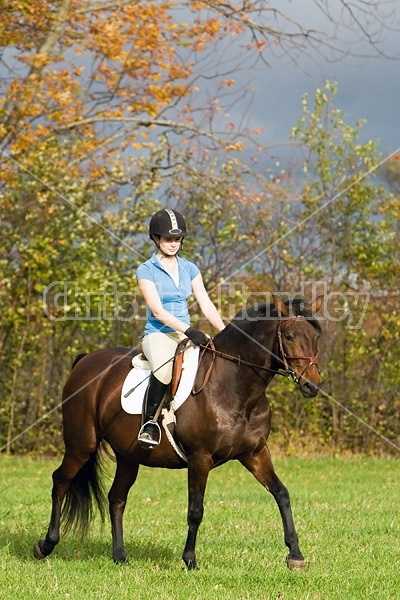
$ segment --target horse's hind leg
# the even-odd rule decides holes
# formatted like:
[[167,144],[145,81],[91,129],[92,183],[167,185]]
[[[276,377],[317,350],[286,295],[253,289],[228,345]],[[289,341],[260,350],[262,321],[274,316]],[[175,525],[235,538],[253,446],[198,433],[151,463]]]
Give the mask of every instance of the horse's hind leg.
[[112,529],[113,549],[113,559],[115,563],[125,562],[126,558],[123,535],[123,515],[126,505],[127,496],[130,489],[136,480],[139,468],[139,465],[128,461],[119,455],[116,455],[117,465],[115,477],[111,488],[108,495],[109,503],[109,509]]
[[33,550],[36,558],[44,558],[53,552],[54,549],[60,540],[60,525],[62,504],[71,482],[82,465],[71,457],[65,455],[61,465],[53,473],[53,487],[51,493],[52,507],[51,511],[50,524],[46,536],[44,540],[39,540],[35,545]]
[[45,539],[38,541],[34,547],[34,554],[36,558],[41,559],[51,554],[60,539],[60,530],[61,510],[65,496],[69,489],[71,482],[89,458],[89,455],[79,460],[75,457],[66,453],[59,468],[53,472],[52,479],[53,479],[52,496],[52,509],[50,522]]
[[276,474],[273,467],[268,448],[265,446],[258,454],[242,457],[240,461],[254,476],[259,482],[271,492],[279,508],[283,524],[285,545],[289,548],[289,554],[286,558],[289,569],[304,569],[306,564],[303,556],[299,548],[297,535],[294,524],[291,507],[289,494],[287,489],[280,480]]

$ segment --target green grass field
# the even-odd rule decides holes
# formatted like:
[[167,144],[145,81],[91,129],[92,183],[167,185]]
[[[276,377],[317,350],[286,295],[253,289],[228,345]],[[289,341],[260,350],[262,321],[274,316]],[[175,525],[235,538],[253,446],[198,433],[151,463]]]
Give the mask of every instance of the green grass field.
[[276,471],[289,489],[301,548],[308,561],[307,572],[290,572],[285,565],[286,550],[279,513],[273,499],[239,464],[232,462],[211,472],[206,495],[204,520],[199,531],[197,550],[199,569],[191,572],[185,571],[181,556],[186,535],[186,471],[141,469],[137,482],[131,491],[125,517],[125,540],[130,562],[119,567],[112,562],[110,525],[96,520],[88,537],[81,541],[71,534],[63,538],[50,557],[40,562],[33,558],[33,543],[45,534],[50,514],[51,473],[60,461],[9,457],[1,456],[0,463],[0,599],[63,598],[170,600],[246,599],[289,600],[323,599],[330,600],[388,600],[400,598],[400,481],[398,460],[381,458],[281,458],[275,461]]

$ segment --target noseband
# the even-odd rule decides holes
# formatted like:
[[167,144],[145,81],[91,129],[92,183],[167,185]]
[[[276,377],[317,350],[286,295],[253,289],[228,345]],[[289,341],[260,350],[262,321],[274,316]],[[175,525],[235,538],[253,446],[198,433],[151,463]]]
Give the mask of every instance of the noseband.
[[[318,353],[314,356],[294,356],[286,354],[283,346],[282,335],[282,324],[287,321],[301,319],[305,320],[305,317],[301,315],[297,315],[291,317],[281,318],[278,324],[277,331],[279,349],[281,356],[281,360],[283,363],[284,369],[288,378],[295,382],[298,385],[307,370],[310,366],[315,365],[319,374],[318,359]],[[298,377],[290,366],[288,362],[288,361],[292,360],[304,360],[308,361],[308,363]]]

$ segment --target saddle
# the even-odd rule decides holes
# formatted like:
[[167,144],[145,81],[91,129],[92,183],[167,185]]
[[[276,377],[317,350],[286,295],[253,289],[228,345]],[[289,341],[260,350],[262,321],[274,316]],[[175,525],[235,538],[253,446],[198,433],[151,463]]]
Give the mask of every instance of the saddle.
[[[178,344],[173,361],[173,369],[172,378],[170,386],[170,392],[172,399],[175,396],[181,379],[184,357],[184,353],[186,349],[189,339],[185,338]],[[150,364],[142,351],[140,354],[136,355],[132,358],[132,366],[138,369],[151,370]]]
[[[191,346],[187,349],[194,351],[190,355],[189,363],[192,365],[186,369],[185,377],[181,376],[185,372],[184,355],[188,339],[184,339],[178,346],[174,358],[172,380],[166,395],[166,405],[161,411],[162,403],[159,409],[162,416],[162,426],[165,432],[167,438],[177,454],[185,463],[188,459],[175,436],[175,410],[185,401],[189,394],[195,375],[193,371],[193,361],[197,366],[198,356],[198,350]],[[123,409],[130,414],[138,414],[142,413],[142,425],[143,423],[143,397],[147,383],[148,375],[151,371],[150,365],[146,357],[143,352],[132,357],[132,364],[133,368],[124,383],[121,395],[121,401]],[[143,395],[139,395],[140,403],[134,400],[132,405],[127,399],[140,385]],[[133,383],[129,378],[136,371],[136,379]],[[139,374],[141,369],[143,375]],[[141,387],[145,384],[145,388]]]

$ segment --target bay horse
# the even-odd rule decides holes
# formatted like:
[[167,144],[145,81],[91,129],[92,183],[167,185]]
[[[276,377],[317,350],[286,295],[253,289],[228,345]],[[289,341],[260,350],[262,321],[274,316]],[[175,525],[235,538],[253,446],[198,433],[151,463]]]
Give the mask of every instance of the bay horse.
[[[113,558],[117,564],[126,561],[123,534],[123,516],[129,490],[135,482],[140,465],[173,469],[188,468],[188,534],[182,557],[187,569],[197,568],[195,546],[198,529],[203,517],[203,499],[210,470],[235,458],[272,494],[278,506],[283,525],[285,543],[290,551],[286,559],[288,568],[305,568],[305,561],[299,547],[288,491],[275,473],[266,441],[270,432],[271,412],[265,393],[266,388],[276,373],[292,377],[305,398],[315,397],[322,382],[317,363],[318,345],[321,329],[315,314],[322,304],[322,296],[308,305],[303,301],[284,302],[274,295],[273,303],[236,315],[223,331],[214,337],[213,349],[205,350],[196,375],[196,387],[202,390],[191,395],[176,412],[176,434],[187,458],[187,463],[176,453],[163,432],[160,445],[151,451],[141,448],[137,441],[141,416],[124,413],[120,400],[122,384],[131,367],[132,351],[126,348],[103,349],[85,355],[76,361],[64,388],[62,405],[65,452],[61,465],[53,472],[52,505],[51,519],[45,538],[35,543],[34,552],[35,558],[43,558],[51,554],[60,539],[60,521],[67,527],[74,525],[83,535],[88,528],[96,502],[104,520],[106,498],[101,486],[99,451],[101,440],[106,440],[113,450],[116,460],[116,474],[108,495],[109,512],[112,526]],[[209,376],[204,387],[200,385],[208,372]]]

